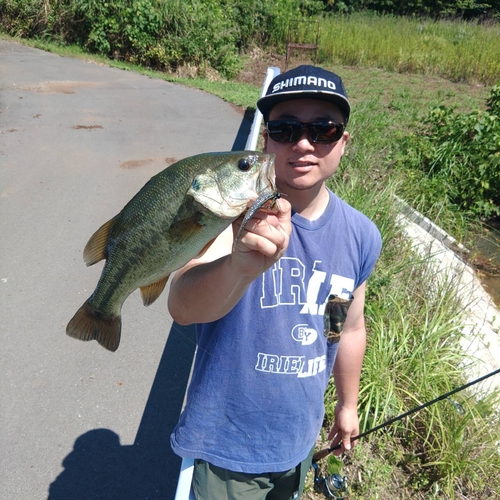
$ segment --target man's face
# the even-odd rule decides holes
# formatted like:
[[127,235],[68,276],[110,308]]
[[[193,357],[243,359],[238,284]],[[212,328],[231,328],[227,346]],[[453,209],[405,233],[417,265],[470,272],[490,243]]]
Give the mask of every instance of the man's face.
[[[346,131],[338,142],[331,144],[313,143],[307,131],[303,130],[299,139],[295,142],[277,142],[271,139],[265,129],[264,133],[265,151],[276,154],[275,166],[277,188],[283,193],[293,196],[294,192],[314,189],[322,185],[338,168],[349,135]],[[314,99],[289,100],[276,105],[271,109],[269,120],[285,119],[290,120],[296,120],[305,123],[324,121],[344,122],[343,115],[335,104],[325,101]]]

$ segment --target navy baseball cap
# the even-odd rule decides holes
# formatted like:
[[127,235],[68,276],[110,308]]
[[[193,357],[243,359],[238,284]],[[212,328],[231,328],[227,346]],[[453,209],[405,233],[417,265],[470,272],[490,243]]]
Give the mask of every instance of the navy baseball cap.
[[276,76],[270,83],[265,96],[261,97],[257,102],[257,106],[266,120],[272,107],[281,102],[289,100],[300,99],[318,99],[328,101],[337,105],[343,113],[346,125],[350,115],[350,104],[341,78],[336,74],[322,68],[310,65],[302,65]]

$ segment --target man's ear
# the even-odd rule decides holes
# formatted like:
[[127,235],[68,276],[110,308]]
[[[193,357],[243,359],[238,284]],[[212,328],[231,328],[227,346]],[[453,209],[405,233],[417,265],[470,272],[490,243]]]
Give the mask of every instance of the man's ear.
[[348,142],[350,137],[349,132],[344,131],[346,132],[343,133],[342,142],[342,156],[344,153],[345,147]]
[[262,135],[264,143],[263,150],[263,152],[267,152],[268,137],[268,133],[266,129],[264,129]]

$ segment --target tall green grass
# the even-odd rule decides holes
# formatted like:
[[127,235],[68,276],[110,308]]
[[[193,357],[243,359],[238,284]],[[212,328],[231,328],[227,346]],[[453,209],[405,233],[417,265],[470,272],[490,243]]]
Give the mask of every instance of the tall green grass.
[[333,16],[322,19],[319,57],[320,63],[365,67],[376,67],[396,72],[424,74],[441,76],[452,81],[492,85],[500,81],[500,27],[498,23],[486,25],[475,22],[455,21],[438,21],[373,14],[364,12],[343,16]]
[[[394,196],[400,187],[397,175],[382,182],[365,174],[356,157],[350,157],[338,176],[331,179],[330,185],[341,197],[366,214],[377,223],[383,237],[383,253],[369,281],[366,311],[368,335],[367,350],[363,367],[359,405],[361,431],[367,430],[466,383],[461,366],[469,356],[462,349],[462,328],[466,321],[464,306],[457,301],[457,280],[438,280],[430,257],[416,257],[398,224]],[[490,499],[500,490],[499,417],[494,410],[500,403],[499,394],[479,394],[472,390],[455,395],[456,401],[441,401],[367,438],[352,457],[346,457],[344,473],[349,475],[353,493],[358,499],[421,498],[461,498]],[[327,427],[332,423],[335,400],[335,389],[332,382],[326,395]]]
[[[359,404],[361,431],[367,430],[447,392],[465,383],[462,367],[465,362],[472,363],[462,346],[462,326],[467,323],[464,307],[456,300],[458,280],[441,281],[437,278],[430,257],[419,257],[414,253],[399,224],[394,198],[408,181],[404,172],[391,170],[390,159],[398,149],[400,134],[419,123],[433,100],[464,99],[460,92],[454,97],[453,85],[442,82],[442,89],[425,86],[425,77],[406,77],[375,72],[375,77],[348,69],[345,75],[356,101],[349,127],[351,138],[339,171],[328,183],[338,195],[370,217],[378,226],[383,238],[383,252],[369,281],[366,310],[368,341],[362,376]],[[345,457],[341,474],[347,474],[351,482],[352,495],[360,500],[404,498],[471,498],[485,500],[495,498],[500,489],[500,426],[498,411],[500,400],[499,393],[481,394],[472,389],[453,396],[466,412],[459,413],[453,401],[444,400],[362,440],[351,455]],[[333,418],[335,389],[332,383],[325,398],[328,428]],[[443,216],[449,221],[455,216],[444,212]]]

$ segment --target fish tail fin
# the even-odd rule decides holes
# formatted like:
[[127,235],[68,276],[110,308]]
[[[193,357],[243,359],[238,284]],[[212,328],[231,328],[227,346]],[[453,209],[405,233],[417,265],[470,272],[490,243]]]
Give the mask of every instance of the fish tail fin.
[[121,330],[121,318],[119,315],[114,317],[105,317],[94,309],[89,300],[81,306],[67,325],[66,332],[68,336],[84,341],[96,340],[102,346],[108,350],[115,352],[120,344]]

